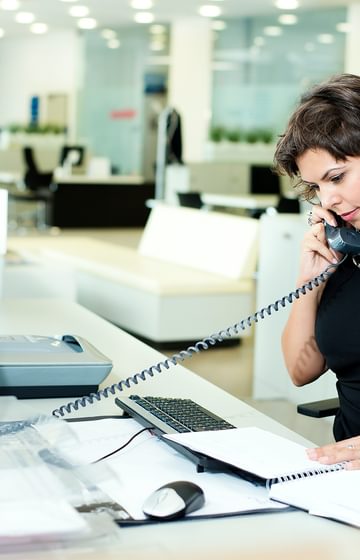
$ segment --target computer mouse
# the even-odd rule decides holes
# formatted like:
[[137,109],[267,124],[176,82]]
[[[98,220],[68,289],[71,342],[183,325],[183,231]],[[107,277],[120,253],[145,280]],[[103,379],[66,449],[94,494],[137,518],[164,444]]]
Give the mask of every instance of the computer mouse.
[[194,511],[202,507],[205,503],[204,492],[199,486],[192,482],[188,481],[174,481],[166,484],[154,491],[146,500],[143,505],[143,512],[149,517],[154,519],[163,520],[176,519]]

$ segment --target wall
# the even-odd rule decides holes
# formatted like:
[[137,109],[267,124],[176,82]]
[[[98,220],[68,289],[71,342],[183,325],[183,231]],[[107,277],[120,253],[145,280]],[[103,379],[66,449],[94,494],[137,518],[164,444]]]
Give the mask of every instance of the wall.
[[[75,94],[77,83],[80,37],[77,33],[69,31],[57,32],[53,31],[47,35],[41,36],[4,37],[1,41],[0,56],[0,127],[12,123],[19,123],[28,124],[29,118],[30,97],[34,95],[46,95],[50,93],[67,93],[69,97],[69,126],[72,132],[75,126],[74,116],[76,111],[75,102]],[[45,109],[40,103],[40,116]]]

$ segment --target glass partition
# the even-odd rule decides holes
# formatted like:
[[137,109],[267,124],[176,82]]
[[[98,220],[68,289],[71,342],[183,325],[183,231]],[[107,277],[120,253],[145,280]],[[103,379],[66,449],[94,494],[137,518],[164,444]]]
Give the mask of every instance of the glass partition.
[[[295,12],[273,16],[265,16],[225,21],[226,27],[223,31],[217,32],[214,40],[213,61],[212,139],[219,140],[222,134],[234,141],[243,140],[256,141],[255,134],[263,134],[265,141],[271,141],[269,135],[274,136],[284,128],[288,117],[303,90],[313,83],[343,71],[344,61],[346,8],[328,10]],[[282,24],[277,18],[282,15]]]
[[[98,33],[85,34],[83,40],[83,48],[81,80],[77,105],[78,130],[77,137],[84,141],[93,155],[110,158],[113,173],[143,175],[144,148],[145,144],[154,140],[149,133],[148,96],[163,95],[166,90],[167,68],[156,64],[156,53],[152,52],[155,42],[150,36],[148,27],[132,26],[127,28],[117,29],[116,34],[120,44],[115,48],[109,48],[107,41]],[[167,43],[161,45],[162,54],[167,53]],[[150,149],[154,151],[153,144]]]

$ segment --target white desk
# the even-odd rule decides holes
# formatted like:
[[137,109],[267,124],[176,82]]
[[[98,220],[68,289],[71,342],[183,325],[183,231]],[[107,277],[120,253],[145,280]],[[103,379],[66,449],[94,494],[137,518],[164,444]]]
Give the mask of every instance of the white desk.
[[[360,541],[360,532],[353,528],[297,511],[284,513],[246,515],[230,518],[178,522],[120,529],[119,545],[111,550],[57,550],[31,553],[26,551],[26,558],[47,559],[92,559],[101,560],[125,558],[129,560],[151,559],[166,560],[185,558],[214,559],[289,560],[304,558],[323,560],[357,560]],[[159,360],[162,355],[74,303],[54,300],[8,300],[0,303],[0,334],[63,334],[67,332],[84,336],[114,361],[114,368],[107,380],[107,384],[134,373]],[[302,438],[181,366],[177,366],[134,388],[132,393],[189,397],[239,426],[257,425],[302,442]],[[86,416],[118,412],[110,398],[103,402],[88,407],[81,413]],[[64,401],[43,399],[28,402],[40,411],[49,412]],[[25,555],[14,557],[23,559]]]
[[76,174],[62,174],[61,172],[57,171],[54,176],[54,182],[64,184],[77,184],[87,186],[93,184],[115,185],[119,186],[124,185],[142,185],[144,182],[144,177],[137,175],[98,175]]
[[201,198],[204,204],[211,207],[217,207],[234,208],[248,210],[254,210],[265,209],[272,206],[276,206],[279,199],[279,195],[274,194],[266,195],[267,194],[261,195],[230,195],[206,193],[201,193]]

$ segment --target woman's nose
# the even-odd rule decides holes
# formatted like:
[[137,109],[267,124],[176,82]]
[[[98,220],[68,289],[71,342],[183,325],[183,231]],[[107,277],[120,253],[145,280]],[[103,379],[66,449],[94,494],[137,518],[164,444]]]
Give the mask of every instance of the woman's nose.
[[340,195],[337,190],[329,189],[325,189],[319,194],[321,194],[320,198],[322,207],[329,210],[334,209],[341,201],[342,200]]

